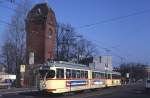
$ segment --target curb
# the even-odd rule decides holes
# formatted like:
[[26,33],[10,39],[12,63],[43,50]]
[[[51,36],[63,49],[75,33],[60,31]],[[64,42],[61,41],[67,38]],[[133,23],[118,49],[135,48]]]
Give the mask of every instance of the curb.
[[0,92],[0,98],[2,95],[9,94],[22,93],[25,92],[30,92],[39,91],[36,89],[29,89],[27,90],[23,89],[25,90],[20,90],[8,91],[4,91]]

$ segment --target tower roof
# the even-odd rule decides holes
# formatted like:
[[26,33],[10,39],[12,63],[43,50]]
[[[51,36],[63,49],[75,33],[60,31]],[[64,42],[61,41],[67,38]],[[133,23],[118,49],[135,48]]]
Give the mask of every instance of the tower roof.
[[37,4],[34,6],[33,7],[29,12],[27,16],[28,18],[36,16],[38,16],[42,15],[43,16],[47,16],[49,11],[54,15],[55,15],[55,14],[51,8],[50,9],[47,3],[40,3],[38,4]]

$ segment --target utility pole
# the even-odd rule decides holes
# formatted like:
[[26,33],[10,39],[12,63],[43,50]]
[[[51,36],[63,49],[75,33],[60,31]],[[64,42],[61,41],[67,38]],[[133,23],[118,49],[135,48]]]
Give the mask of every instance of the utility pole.
[[59,30],[59,25],[60,24],[56,23],[57,28],[56,29],[56,45],[57,43],[56,49],[56,53],[57,59],[56,57],[57,61],[59,59],[58,55],[58,51],[59,41],[58,35],[59,31],[58,28]]
[[111,50],[106,48],[105,50],[107,54],[106,57],[106,61],[105,68],[106,76],[106,80],[108,77],[108,72],[109,66],[108,68],[109,63],[108,65],[108,59],[109,53]]
[[[79,58],[80,60],[79,53],[79,45],[77,43],[77,63],[79,63]],[[74,37],[78,39],[79,38],[79,39],[83,36],[76,36]],[[78,41],[80,40],[76,40]]]

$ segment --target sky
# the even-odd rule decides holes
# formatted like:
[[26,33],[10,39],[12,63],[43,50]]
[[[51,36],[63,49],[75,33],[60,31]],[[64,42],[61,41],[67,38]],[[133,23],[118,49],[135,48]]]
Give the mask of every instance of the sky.
[[[33,0],[32,3],[33,5],[38,3],[41,2],[47,2],[49,5],[54,11],[58,22],[63,23],[71,24],[75,29],[78,34],[83,35],[83,37],[91,41],[95,44],[95,48],[96,48],[100,51],[99,55],[112,55],[113,59],[113,62],[114,66],[121,63],[122,62],[135,62],[139,63],[150,64],[150,44],[149,46],[150,38],[150,9],[149,4],[150,6],[150,0]],[[1,19],[9,23],[13,15],[13,11],[9,9],[1,7],[3,5],[4,5],[11,8],[15,8],[15,5],[8,2],[0,2],[0,20]],[[8,24],[5,24],[0,21],[0,46],[3,44],[5,32],[7,25]],[[16,0],[17,3],[21,3],[22,0]],[[97,23],[97,25],[92,25],[88,27],[86,25],[94,24]],[[106,49],[108,49],[111,51],[106,51]],[[6,1],[4,0],[0,0],[1,1]]]

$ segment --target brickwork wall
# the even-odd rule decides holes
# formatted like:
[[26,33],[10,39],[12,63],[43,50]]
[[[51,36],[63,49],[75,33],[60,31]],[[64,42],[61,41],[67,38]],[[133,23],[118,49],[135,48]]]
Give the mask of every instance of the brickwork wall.
[[[29,56],[29,52],[34,52],[34,64],[43,64],[48,58],[52,59],[54,58],[55,50],[54,52],[56,37],[56,21],[54,12],[46,5],[48,4],[38,4],[34,6],[28,14],[26,23],[27,39],[27,53]],[[51,32],[51,37],[49,37],[49,32]]]

